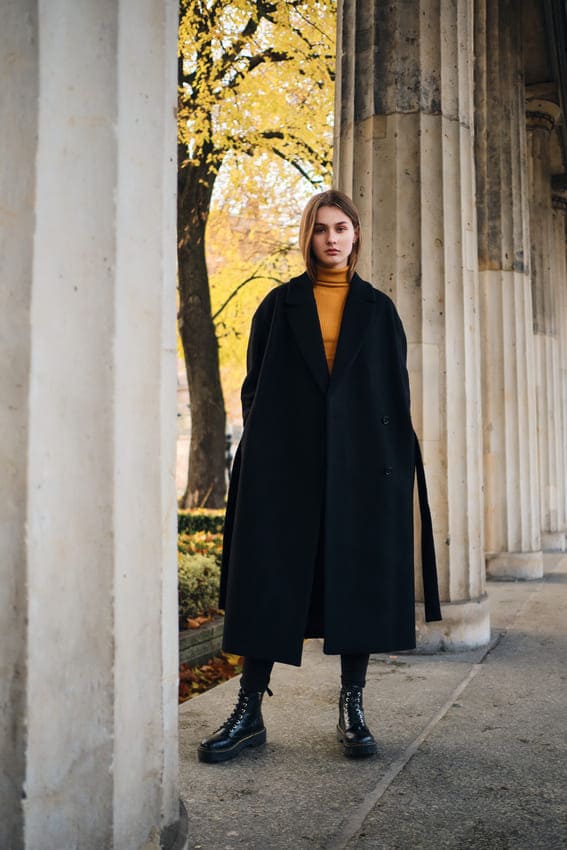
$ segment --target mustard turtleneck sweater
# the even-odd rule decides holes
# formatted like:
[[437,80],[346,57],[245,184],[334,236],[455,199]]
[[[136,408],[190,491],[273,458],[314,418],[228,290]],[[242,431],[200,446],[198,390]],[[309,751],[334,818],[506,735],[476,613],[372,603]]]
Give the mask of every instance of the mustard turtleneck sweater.
[[339,334],[345,303],[349,289],[348,274],[348,269],[328,269],[317,265],[317,280],[313,287],[329,373],[332,371]]

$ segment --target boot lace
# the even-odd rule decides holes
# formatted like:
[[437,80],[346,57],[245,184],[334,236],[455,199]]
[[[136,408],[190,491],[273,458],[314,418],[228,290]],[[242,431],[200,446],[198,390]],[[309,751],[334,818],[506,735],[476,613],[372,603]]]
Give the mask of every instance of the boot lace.
[[232,712],[225,722],[220,726],[217,732],[222,730],[231,731],[240,723],[248,707],[249,700],[250,696],[241,692]]
[[365,718],[362,706],[362,692],[358,690],[352,690],[350,689],[345,691],[344,698],[344,709],[348,727],[359,726],[365,726]]
[[[231,714],[227,719],[216,731],[218,732],[224,730],[228,732],[232,731],[242,720],[248,708],[249,702],[251,695],[240,691],[239,694],[238,699]],[[273,695],[269,687],[267,687],[266,691],[270,697]]]

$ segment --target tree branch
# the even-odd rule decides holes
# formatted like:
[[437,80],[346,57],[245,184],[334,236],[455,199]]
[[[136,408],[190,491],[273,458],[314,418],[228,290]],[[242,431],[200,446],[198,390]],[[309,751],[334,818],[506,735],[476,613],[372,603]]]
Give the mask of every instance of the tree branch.
[[[244,280],[240,282],[234,290],[230,294],[216,312],[211,316],[214,322],[227,306],[244,286],[255,280],[271,280],[279,284],[287,282],[272,275],[264,274],[259,274],[262,264],[260,264],[252,274]],[[278,256],[284,256],[291,250],[291,246],[284,246],[274,253],[270,259],[274,260]]]

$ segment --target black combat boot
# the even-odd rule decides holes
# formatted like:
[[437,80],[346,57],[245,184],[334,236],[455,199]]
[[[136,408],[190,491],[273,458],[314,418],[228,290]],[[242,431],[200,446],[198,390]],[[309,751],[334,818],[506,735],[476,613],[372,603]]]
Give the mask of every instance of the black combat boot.
[[364,715],[362,701],[362,687],[355,685],[341,687],[339,706],[339,721],[337,727],[337,738],[343,745],[344,754],[349,757],[363,757],[377,754],[377,744],[372,734],[367,727]]
[[254,692],[246,693],[240,688],[237,703],[232,713],[222,726],[212,735],[202,741],[198,748],[198,757],[200,761],[211,763],[224,761],[233,758],[245,747],[258,746],[266,742],[266,731],[261,712],[261,705],[263,692]]

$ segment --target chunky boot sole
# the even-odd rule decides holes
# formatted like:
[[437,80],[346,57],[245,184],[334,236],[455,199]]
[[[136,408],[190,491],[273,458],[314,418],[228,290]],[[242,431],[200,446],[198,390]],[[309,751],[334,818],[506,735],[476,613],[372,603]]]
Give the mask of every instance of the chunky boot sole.
[[229,760],[237,756],[241,750],[247,747],[256,747],[265,744],[267,739],[266,729],[265,728],[236,742],[230,747],[220,750],[211,750],[202,746],[198,746],[198,760],[202,762],[211,763],[216,763]]
[[361,758],[371,756],[377,754],[378,748],[375,741],[358,744],[350,743],[345,740],[343,732],[339,726],[337,726],[337,739],[343,746],[343,751],[346,756],[350,758]]

